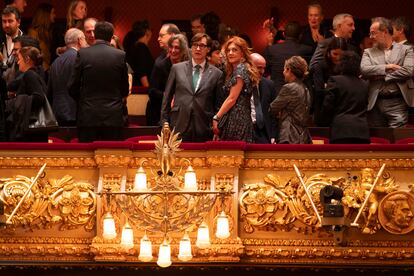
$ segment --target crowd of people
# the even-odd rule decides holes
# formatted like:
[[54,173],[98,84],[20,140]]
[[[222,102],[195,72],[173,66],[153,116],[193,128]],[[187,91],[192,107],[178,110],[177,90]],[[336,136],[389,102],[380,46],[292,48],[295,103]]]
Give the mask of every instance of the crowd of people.
[[308,126],[330,126],[330,143],[369,143],[369,127],[405,127],[408,122],[409,107],[414,107],[414,54],[412,45],[408,42],[411,32],[410,22],[404,17],[389,19],[381,17],[373,18],[369,29],[356,46],[352,39],[355,28],[354,16],[344,13],[336,14],[330,27],[324,22],[322,6],[316,2],[308,4],[308,24],[304,27],[293,21],[285,24],[282,34],[274,26],[273,19],[266,20],[263,25],[269,33],[266,37],[269,44],[262,55],[254,51],[249,37],[224,24],[214,12],[191,16],[191,33],[183,34],[174,23],[165,23],[160,28],[158,38],[161,54],[154,59],[148,46],[152,38],[152,30],[147,20],[136,21],[121,43],[111,23],[87,16],[87,5],[85,1],[73,0],[68,7],[66,32],[61,34],[54,28],[55,12],[51,4],[40,4],[36,9],[26,35],[20,28],[20,14],[26,6],[26,0],[6,1],[6,6],[2,11],[2,28],[0,37],[2,66],[0,116],[0,141],[48,141],[46,128],[28,132],[27,128],[37,117],[40,110],[50,102],[55,116],[60,126],[77,126],[79,142],[99,140],[121,140],[121,129],[129,123],[126,100],[132,85],[147,87],[149,99],[146,108],[147,125],[162,125],[167,122],[178,131],[185,142],[203,142],[211,140],[244,141],[251,143],[312,143]]

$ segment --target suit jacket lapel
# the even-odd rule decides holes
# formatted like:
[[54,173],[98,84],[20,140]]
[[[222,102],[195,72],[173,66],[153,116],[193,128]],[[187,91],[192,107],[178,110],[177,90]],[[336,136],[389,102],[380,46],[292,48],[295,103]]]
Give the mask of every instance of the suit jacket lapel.
[[191,93],[194,93],[194,89],[192,80],[193,74],[193,65],[191,61],[192,60],[189,60],[187,65],[186,72],[185,72],[187,77],[188,83],[189,88],[190,88],[189,90],[193,92]]
[[399,58],[401,48],[398,44],[394,43],[393,43],[390,56],[388,62],[389,63],[397,64],[402,65],[400,61],[400,56]]

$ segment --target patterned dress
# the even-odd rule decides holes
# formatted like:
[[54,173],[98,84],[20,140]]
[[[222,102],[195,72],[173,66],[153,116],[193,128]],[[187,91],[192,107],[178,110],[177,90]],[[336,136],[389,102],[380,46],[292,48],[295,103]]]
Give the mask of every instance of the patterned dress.
[[221,134],[220,136],[221,140],[228,141],[245,141],[249,143],[253,143],[254,136],[253,135],[253,124],[251,118],[251,111],[250,100],[252,95],[252,91],[254,87],[251,81],[245,64],[241,63],[235,69],[230,79],[225,84],[223,88],[225,94],[228,95],[232,86],[236,85],[237,78],[241,78],[244,83],[242,90],[234,105],[223,117],[224,122],[219,122]]

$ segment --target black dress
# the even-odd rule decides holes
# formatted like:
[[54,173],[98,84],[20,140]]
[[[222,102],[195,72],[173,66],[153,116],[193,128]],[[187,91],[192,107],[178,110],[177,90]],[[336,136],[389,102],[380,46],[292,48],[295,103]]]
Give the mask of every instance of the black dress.
[[226,121],[220,130],[221,132],[220,139],[227,141],[245,141],[252,144],[254,140],[253,129],[253,124],[251,118],[251,105],[250,101],[254,87],[251,81],[245,64],[241,63],[235,69],[230,79],[225,83],[224,88],[225,93],[228,95],[231,87],[235,85],[237,81],[237,78],[241,78],[244,83],[242,90],[234,105],[221,119]]
[[154,60],[148,46],[140,42],[138,42],[126,52],[127,60],[128,63],[131,67],[133,71],[133,86],[142,86],[141,80],[140,82],[141,77],[147,76],[148,80],[150,79],[151,73],[153,69]]

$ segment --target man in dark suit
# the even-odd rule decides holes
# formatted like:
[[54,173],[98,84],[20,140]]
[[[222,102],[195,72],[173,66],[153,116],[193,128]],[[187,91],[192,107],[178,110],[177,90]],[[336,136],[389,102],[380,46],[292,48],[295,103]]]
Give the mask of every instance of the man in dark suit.
[[158,41],[160,47],[162,51],[159,56],[155,59],[150,79],[150,82],[148,90],[148,94],[149,98],[146,109],[146,117],[147,125],[158,125],[160,121],[160,113],[165,86],[171,66],[166,58],[168,54],[168,48],[169,50],[168,42],[171,37],[176,34],[180,34],[180,30],[178,28],[175,24],[167,23],[162,26],[159,32]]
[[206,61],[206,57],[210,49],[211,39],[207,34],[200,33],[193,36],[191,43],[192,59],[172,66],[167,83],[163,100],[161,114],[161,123],[168,122],[177,131],[181,133],[181,138],[186,142],[204,142],[213,138],[213,133],[211,127],[213,115],[215,114],[216,109],[215,105],[217,92],[220,88],[222,72],[217,68],[211,65]]
[[95,29],[96,44],[79,50],[73,74],[69,83],[69,93],[78,102],[77,120],[78,134],[79,142],[91,142],[95,140],[120,140],[122,127],[124,125],[123,114],[123,106],[122,99],[128,96],[129,89],[127,68],[125,56],[125,52],[110,46],[110,41],[113,35],[114,29],[111,23],[103,21],[96,24]]
[[293,56],[302,56],[305,60],[309,60],[312,54],[312,47],[307,45],[299,44],[299,37],[301,32],[301,28],[298,22],[288,22],[285,27],[285,32],[286,40],[282,43],[273,45],[266,48],[264,55],[267,63],[267,71],[270,72],[272,81],[276,84],[276,91],[279,91],[281,87],[285,84],[283,73],[285,61],[289,58]]
[[64,38],[67,50],[53,62],[49,70],[48,89],[48,96],[51,98],[53,111],[60,126],[76,126],[76,103],[74,100],[69,94],[67,85],[71,77],[77,56],[77,53],[80,49],[88,46],[84,33],[80,30],[76,28],[71,28],[66,33]]
[[[309,69],[311,73],[314,68],[315,64],[321,62],[325,57],[325,53],[328,46],[332,40],[336,37],[340,37],[346,39],[348,42],[352,38],[352,35],[355,30],[355,26],[353,16],[349,14],[344,13],[336,15],[333,19],[333,23],[334,36],[325,39],[320,42],[317,47],[310,61],[309,65]],[[348,49],[358,53],[358,49],[354,46],[352,44],[348,43]]]
[[[254,97],[257,95],[253,94],[252,99],[252,121],[254,125],[255,143],[265,144],[268,143],[273,143],[276,141],[277,129],[276,121],[274,117],[269,112],[269,108],[271,103],[276,97],[276,89],[274,83],[270,80],[263,77],[265,71],[266,65],[266,61],[261,55],[257,53],[253,53],[251,56],[253,64],[255,65],[262,76],[258,86],[258,92],[259,100],[256,105]],[[258,104],[261,106],[257,108]],[[257,114],[260,112],[261,110],[261,114]]]

